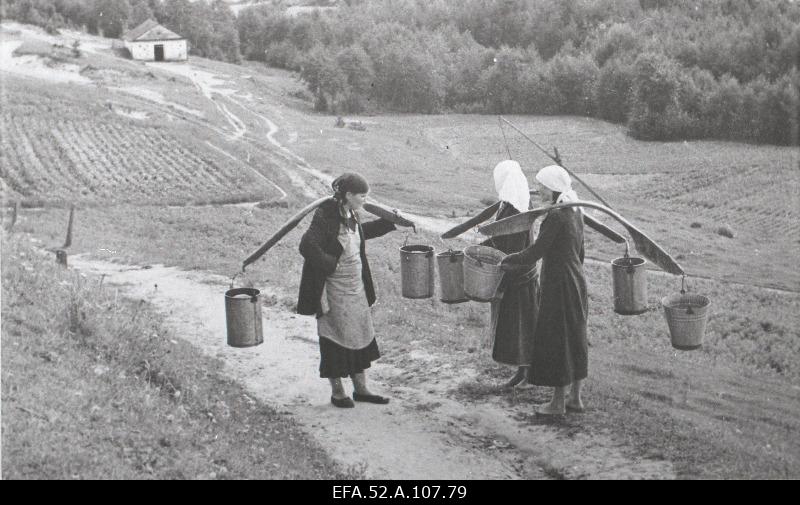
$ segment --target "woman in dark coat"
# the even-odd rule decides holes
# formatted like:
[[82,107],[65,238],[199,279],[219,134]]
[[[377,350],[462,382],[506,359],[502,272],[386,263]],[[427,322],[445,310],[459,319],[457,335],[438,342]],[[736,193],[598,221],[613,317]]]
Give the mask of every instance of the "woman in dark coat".
[[[518,367],[515,375],[506,383],[505,387],[513,387],[525,380],[531,357],[532,336],[535,328],[538,305],[538,279],[536,267],[526,271],[506,274],[498,291],[498,299],[491,303],[491,329],[493,337],[493,345],[492,358],[499,363]],[[501,204],[496,216],[496,221],[528,210],[530,197],[528,184],[519,164],[511,159],[498,164],[494,170],[495,185]],[[532,233],[524,232],[492,238],[484,244],[509,254],[521,251],[530,245]]]
[[[540,276],[541,302],[533,342],[531,366],[528,378],[530,383],[541,386],[552,386],[554,390],[551,403],[536,408],[537,414],[548,415],[564,414],[566,409],[582,411],[581,386],[588,373],[588,346],[586,332],[588,309],[587,291],[583,268],[584,252],[582,211],[578,208],[566,208],[549,212],[541,225],[538,237],[534,244],[521,252],[508,255],[500,264],[503,269],[509,271],[529,268],[542,258]],[[543,202],[550,204],[577,200],[568,173],[561,167],[554,165],[542,169],[536,176]],[[568,389],[572,389],[568,401],[565,395]]]
[[353,400],[382,404],[388,403],[390,399],[371,393],[366,384],[365,370],[380,356],[374,333],[371,309],[376,300],[375,290],[366,254],[365,241],[385,234],[395,229],[395,225],[383,218],[361,224],[355,212],[362,207],[369,189],[367,181],[358,174],[345,174],[333,181],[334,198],[322,204],[316,211],[309,227],[301,239],[300,252],[305,259],[301,280],[298,307],[298,314],[316,315],[321,359],[319,376],[329,379],[332,389],[331,401],[336,407],[351,408],[355,405],[345,393],[341,379],[350,376],[354,385]]

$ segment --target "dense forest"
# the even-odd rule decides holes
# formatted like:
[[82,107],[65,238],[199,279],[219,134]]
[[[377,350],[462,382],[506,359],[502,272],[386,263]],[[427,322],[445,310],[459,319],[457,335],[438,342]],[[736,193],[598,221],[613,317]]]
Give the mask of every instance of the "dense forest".
[[55,29],[71,23],[112,36],[150,16],[188,38],[195,54],[232,61],[242,57],[298,72],[307,85],[318,110],[339,113],[392,111],[426,113],[446,112],[584,115],[626,124],[632,137],[654,140],[713,138],[788,145],[797,143],[800,100],[800,2],[783,0],[350,0],[337,3],[339,7],[293,17],[272,5],[248,8],[235,18],[223,2],[191,2],[180,0],[8,0],[5,16]]

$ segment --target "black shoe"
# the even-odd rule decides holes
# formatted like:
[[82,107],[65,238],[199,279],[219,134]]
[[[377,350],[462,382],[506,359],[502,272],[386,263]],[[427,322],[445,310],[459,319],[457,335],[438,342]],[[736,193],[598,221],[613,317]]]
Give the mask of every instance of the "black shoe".
[[520,367],[512,378],[507,382],[503,385],[503,389],[509,389],[514,387],[520,384],[527,379],[527,373],[526,368]]
[[360,394],[354,391],[353,395],[353,399],[358,402],[365,402],[377,404],[387,404],[390,402],[389,398],[383,397],[378,395],[366,394]]
[[351,399],[346,397],[344,398],[336,398],[332,396],[331,399],[331,403],[335,406],[339,408],[353,408],[356,406]]

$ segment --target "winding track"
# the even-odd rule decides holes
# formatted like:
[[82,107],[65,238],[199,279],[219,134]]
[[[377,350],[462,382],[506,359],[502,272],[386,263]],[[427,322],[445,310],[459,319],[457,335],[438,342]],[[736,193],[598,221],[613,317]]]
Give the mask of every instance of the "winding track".
[[[508,412],[485,405],[466,405],[450,399],[449,391],[458,381],[434,386],[423,382],[419,387],[392,387],[392,378],[405,373],[403,369],[377,363],[373,374],[379,390],[389,390],[395,401],[388,407],[364,405],[346,412],[329,407],[327,384],[311,372],[316,368],[316,342],[305,338],[314,334],[313,321],[273,308],[265,309],[266,344],[252,349],[234,349],[224,345],[225,328],[221,298],[229,280],[203,272],[189,272],[160,267],[144,269],[73,257],[70,264],[84,271],[107,275],[108,282],[134,298],[147,298],[162,312],[170,328],[209,354],[224,361],[226,373],[242,383],[261,400],[288,410],[337,460],[347,465],[366,465],[367,476],[382,478],[546,478],[545,468],[565,476],[670,478],[675,476],[670,463],[631,457],[631,451],[602,434],[581,434],[568,438],[555,427],[526,425],[513,419]],[[267,126],[266,140],[272,145],[281,169],[292,176],[292,181],[306,196],[315,197],[321,193],[302,176],[310,177],[321,189],[331,179],[277,141],[278,126],[267,116],[247,110]],[[234,97],[220,95],[207,84],[194,84],[217,107],[232,130],[226,137],[237,142],[250,142],[246,123],[231,107],[248,108]],[[424,228],[438,234],[452,226],[453,221],[408,215]]]

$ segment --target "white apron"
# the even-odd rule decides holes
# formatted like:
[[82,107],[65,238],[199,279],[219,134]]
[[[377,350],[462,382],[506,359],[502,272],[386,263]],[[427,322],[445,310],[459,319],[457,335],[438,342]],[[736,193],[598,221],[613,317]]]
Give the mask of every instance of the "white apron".
[[358,350],[367,347],[374,338],[374,330],[371,312],[363,286],[362,273],[362,264],[360,254],[360,238],[357,227],[355,231],[350,230],[345,224],[341,224],[338,238],[343,248],[336,269],[326,280],[321,299],[323,315],[317,319],[318,335],[329,339],[347,349]]

